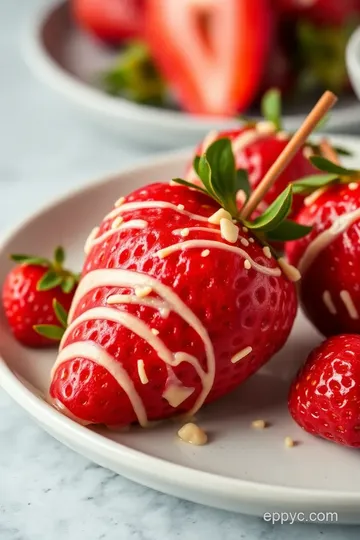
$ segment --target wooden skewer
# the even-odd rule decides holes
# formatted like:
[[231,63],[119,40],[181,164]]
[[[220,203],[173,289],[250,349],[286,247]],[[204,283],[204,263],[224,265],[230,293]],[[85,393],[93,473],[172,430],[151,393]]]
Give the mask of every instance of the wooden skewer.
[[325,138],[321,141],[320,145],[321,155],[330,161],[338,165],[341,165],[340,160],[338,155],[335,149],[334,149],[326,138]]
[[275,182],[277,178],[284,170],[307,139],[318,123],[333,106],[337,102],[337,98],[331,91],[326,91],[314,107],[298,130],[293,136],[281,154],[273,164],[257,187],[253,192],[248,201],[242,210],[240,215],[242,219],[247,219],[253,212]]

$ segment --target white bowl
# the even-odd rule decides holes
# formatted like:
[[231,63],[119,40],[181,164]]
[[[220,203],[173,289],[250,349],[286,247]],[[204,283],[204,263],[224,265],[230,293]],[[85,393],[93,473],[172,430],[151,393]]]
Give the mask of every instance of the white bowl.
[[[63,0],[56,5],[36,14],[25,43],[24,54],[29,66],[44,82],[63,95],[79,109],[85,112],[96,121],[124,137],[154,146],[171,148],[191,145],[202,139],[206,133],[212,130],[228,129],[239,125],[238,120],[226,118],[197,116],[178,111],[135,104],[125,99],[108,95],[94,85],[95,76],[112,63],[116,54],[81,32],[72,21],[68,2]],[[335,108],[328,126],[329,130],[344,130],[357,123],[360,112],[360,106],[353,96],[342,99],[340,104]],[[311,99],[290,111],[285,111],[284,122],[286,129],[295,131],[314,103]]]
[[[354,32],[351,37],[348,43],[346,53],[346,59],[347,67],[351,83],[354,90],[358,98],[360,99],[360,26]],[[358,115],[357,119],[359,122],[360,118]]]

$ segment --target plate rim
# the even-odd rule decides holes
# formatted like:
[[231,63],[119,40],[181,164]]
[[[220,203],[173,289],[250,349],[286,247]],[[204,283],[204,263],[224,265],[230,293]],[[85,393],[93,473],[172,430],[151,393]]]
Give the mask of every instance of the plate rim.
[[[67,70],[58,65],[43,45],[42,38],[43,29],[50,18],[56,12],[66,8],[70,0],[57,0],[53,5],[35,11],[24,41],[23,55],[30,70],[44,83],[51,87],[55,91],[64,95],[71,101],[85,109],[95,111],[111,118],[124,119],[151,127],[157,125],[169,130],[186,132],[193,135],[212,130],[224,128],[230,129],[239,125],[239,121],[230,117],[217,117],[196,115],[181,111],[175,111],[143,105],[139,105],[123,98],[110,96],[70,74]],[[360,111],[360,104],[354,95],[354,103],[351,107],[351,112],[346,108],[332,113],[326,132],[358,124],[356,111]],[[304,114],[292,114],[284,116],[284,125],[292,129],[303,120]],[[346,115],[346,122],[342,121]]]
[[[1,387],[30,415],[48,429],[52,435],[56,434],[76,441],[76,447],[95,449],[96,455],[108,457],[121,467],[123,476],[133,479],[140,474],[145,479],[143,484],[152,488],[160,477],[162,484],[169,487],[162,492],[171,493],[171,485],[187,489],[192,493],[201,491],[219,499],[223,497],[236,503],[261,504],[268,503],[270,509],[271,503],[284,504],[295,503],[299,505],[314,505],[315,509],[320,502],[323,509],[328,505],[347,510],[358,508],[360,501],[360,493],[349,492],[276,485],[235,478],[190,468],[143,452],[111,440],[76,423],[53,408],[40,397],[30,390],[26,386],[0,355],[0,375]],[[140,173],[149,168],[172,163],[176,159],[187,159],[190,149],[173,152],[167,152],[121,171],[90,182],[83,186],[71,190],[63,196],[55,197],[7,232],[0,240],[0,255],[5,250],[8,243],[30,223],[53,208],[82,193],[116,178],[121,182],[121,178],[127,174],[136,172]],[[360,146],[360,137],[340,136],[342,141],[347,140]],[[339,139],[336,135],[333,140]]]

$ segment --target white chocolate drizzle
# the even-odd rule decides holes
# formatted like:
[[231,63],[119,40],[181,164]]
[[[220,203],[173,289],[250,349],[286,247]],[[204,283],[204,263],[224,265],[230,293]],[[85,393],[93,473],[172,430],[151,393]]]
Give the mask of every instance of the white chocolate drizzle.
[[221,234],[221,233],[220,229],[218,229],[207,227],[188,227],[190,228],[180,229],[176,229],[172,231],[172,235],[173,234],[177,236],[186,237],[190,234],[191,231],[197,232],[201,232],[200,231],[208,233]]
[[136,391],[134,384],[129,375],[119,362],[116,362],[114,358],[108,354],[104,348],[93,342],[87,341],[83,342],[79,341],[68,345],[59,352],[57,359],[52,369],[51,375],[52,379],[58,367],[64,363],[77,357],[85,358],[90,360],[106,369],[113,377],[129,398],[140,425],[145,426],[147,423],[147,417],[145,409],[141,399]]
[[[205,327],[192,311],[178,296],[172,289],[151,277],[140,273],[118,269],[104,269],[93,271],[84,276],[77,289],[68,317],[69,325],[63,336],[60,346],[60,352],[52,370],[52,377],[62,363],[77,356],[85,357],[102,366],[109,371],[128,395],[140,424],[145,426],[147,422],[146,413],[142,401],[126,371],[114,357],[108,354],[104,348],[91,342],[78,342],[66,346],[66,341],[70,333],[82,322],[92,320],[103,320],[112,321],[122,325],[143,339],[152,347],[159,357],[169,367],[178,366],[181,362],[186,362],[192,365],[200,379],[202,384],[202,389],[188,415],[194,414],[203,404],[213,385],[215,373],[215,359],[212,344]],[[88,310],[73,320],[74,314],[84,295],[95,288],[102,287],[128,287],[134,289],[138,287],[150,287],[171,310],[181,317],[195,330],[204,343],[206,358],[206,370],[203,369],[198,359],[191,355],[180,351],[176,352],[171,352],[160,338],[152,332],[150,327],[132,314],[110,307],[98,307]],[[134,295],[137,304],[157,300],[152,298],[139,298]],[[111,295],[120,297],[125,295]]]
[[316,259],[320,252],[330,245],[337,237],[348,229],[356,220],[360,219],[360,207],[354,211],[341,215],[332,223],[331,227],[320,233],[307,247],[298,265],[299,270],[303,275]]
[[103,241],[112,236],[120,231],[124,230],[137,229],[137,230],[146,228],[148,226],[148,222],[144,220],[137,219],[135,220],[130,220],[126,222],[120,221],[116,227],[112,227],[107,231],[98,237],[91,238],[87,245],[90,249],[95,245],[102,243]]
[[325,290],[323,293],[322,297],[323,301],[329,312],[333,315],[335,315],[337,312],[336,307],[332,299],[331,295],[329,291]]
[[299,281],[301,278],[301,274],[299,270],[292,265],[287,262],[285,258],[281,257],[277,260],[277,261],[280,267],[284,273],[290,281],[295,282]]
[[119,227],[123,222],[123,217],[121,216],[117,216],[113,221],[111,225],[111,229],[115,229],[119,228]]
[[120,294],[115,294],[117,295],[112,295],[107,298],[107,304],[111,305],[122,304],[132,304],[141,305],[153,308],[158,310],[161,317],[166,319],[169,315],[170,311],[170,306],[163,300],[152,297],[142,297],[130,295]]
[[243,257],[250,262],[251,266],[263,274],[275,276],[280,276],[281,272],[280,268],[269,268],[257,263],[252,259],[249,256],[246,251],[241,248],[215,241],[209,240],[202,240],[190,240],[171,245],[158,251],[155,255],[161,258],[164,258],[177,251],[181,251],[186,249],[203,248],[214,248],[232,252]]
[[169,209],[195,220],[207,222],[208,218],[198,214],[194,214],[178,207],[178,206],[169,202],[163,201],[140,201],[138,202],[126,203],[119,207],[114,209],[110,213],[105,216],[104,220],[112,219],[124,212],[143,209],[152,209],[156,208]]
[[244,358],[251,353],[253,349],[251,348],[253,347],[249,346],[236,353],[231,359],[231,362],[235,364]]
[[358,312],[349,292],[343,289],[340,293],[340,297],[344,304],[346,308],[351,319],[355,320],[359,319],[359,315]]
[[251,129],[253,130],[248,130],[242,133],[236,138],[232,142],[232,147],[234,154],[240,153],[242,151],[247,147],[261,139],[266,137],[269,133],[259,131],[255,129]]
[[100,229],[99,227],[94,227],[90,233],[85,243],[84,250],[85,254],[87,255],[90,251],[92,247],[94,239],[95,239]]
[[119,207],[125,202],[125,197],[121,196],[123,197],[121,197],[117,200],[116,201],[114,205],[114,206],[118,208]]

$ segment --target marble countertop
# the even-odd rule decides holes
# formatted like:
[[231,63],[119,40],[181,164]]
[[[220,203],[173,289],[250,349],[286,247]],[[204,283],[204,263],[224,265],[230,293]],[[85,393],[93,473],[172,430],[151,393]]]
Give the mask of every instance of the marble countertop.
[[[231,540],[300,540],[307,536],[317,540],[323,538],[340,540],[357,539],[360,534],[360,528],[307,526],[298,525],[272,526],[262,520],[211,509],[173,498],[142,487],[95,465],[63,446],[41,430],[1,389],[0,392],[0,540],[117,540],[121,539],[146,540],[192,540],[196,538]],[[0,62],[2,77],[0,92],[0,131],[2,150],[0,154],[0,234],[48,200],[76,185],[80,185],[92,178],[120,169],[145,157],[150,151],[127,147],[126,142],[115,138],[112,134],[102,131],[90,123],[62,99],[33,78],[23,63],[21,52],[22,35],[28,18],[45,0],[21,0],[16,2],[0,2]]]

